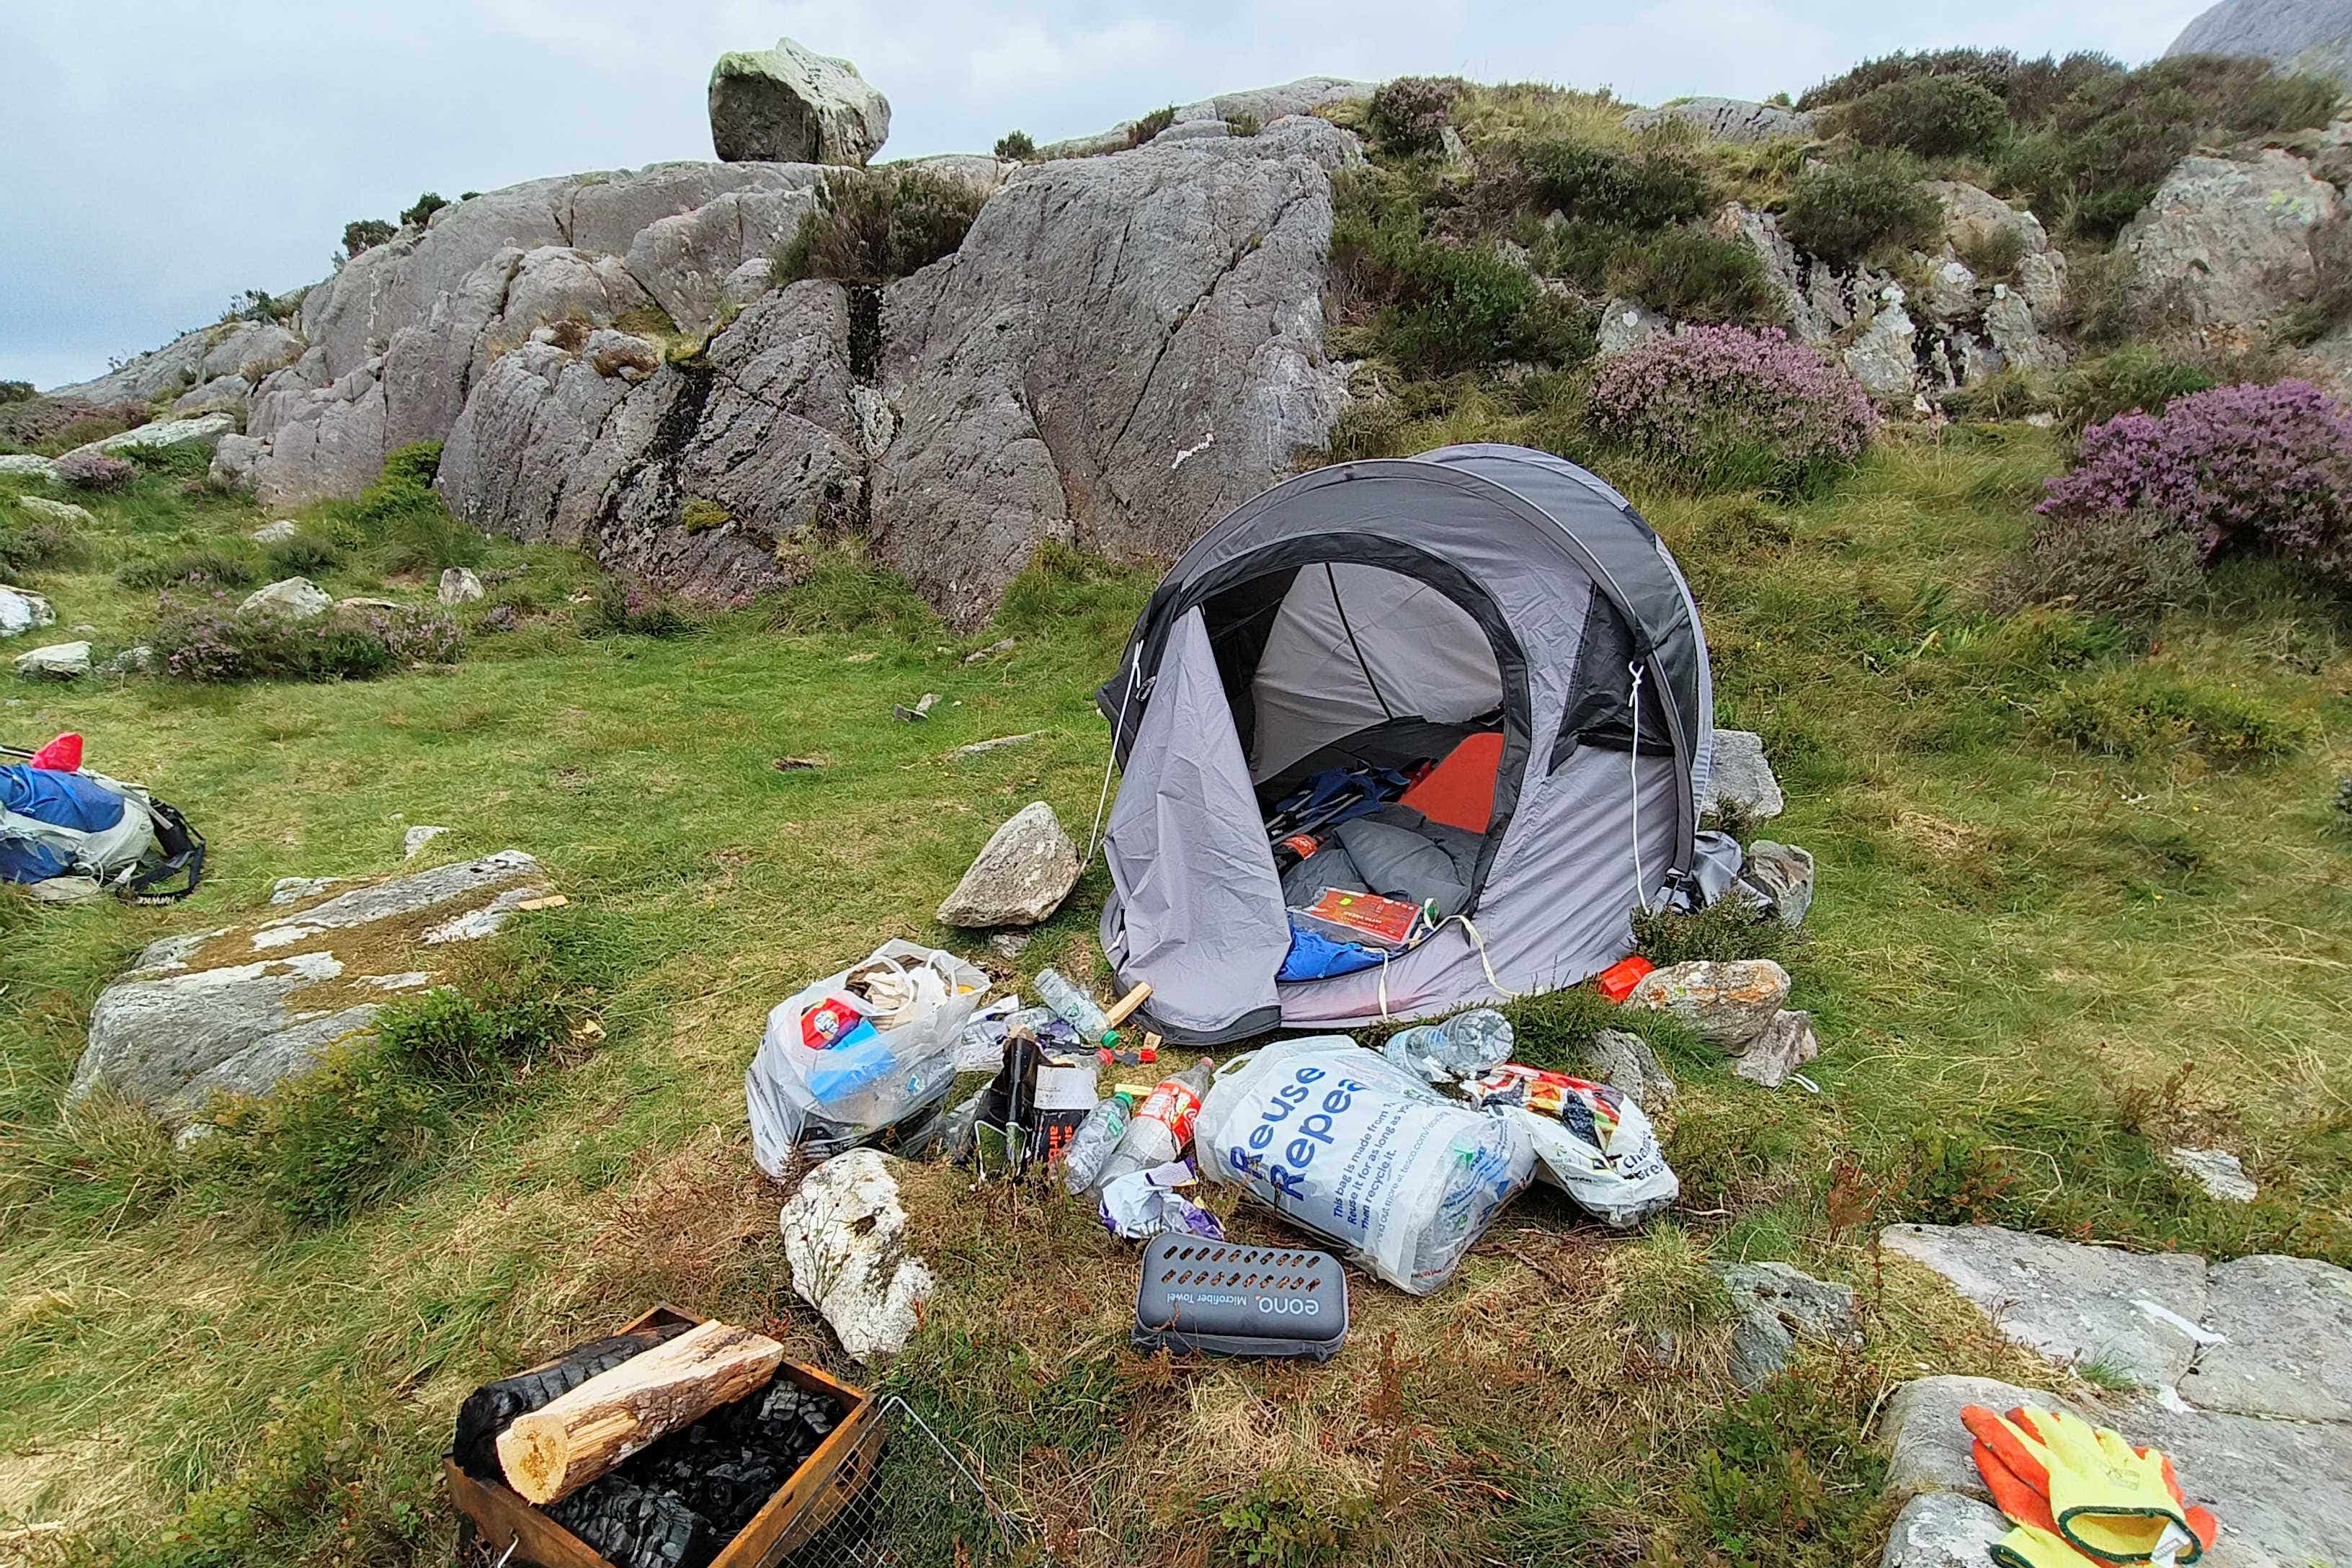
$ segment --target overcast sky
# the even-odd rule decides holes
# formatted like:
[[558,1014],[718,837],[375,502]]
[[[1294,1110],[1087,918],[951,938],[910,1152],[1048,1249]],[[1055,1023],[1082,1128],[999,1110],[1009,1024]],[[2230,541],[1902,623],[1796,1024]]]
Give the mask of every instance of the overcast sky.
[[0,0],[0,376],[58,385],[215,318],[239,289],[286,290],[323,275],[347,219],[394,216],[425,188],[449,195],[566,172],[712,156],[703,95],[710,64],[724,48],[765,47],[781,33],[854,61],[893,104],[887,157],[984,149],[1013,127],[1046,140],[1097,130],[1155,106],[1317,73],[1362,77],[1453,72],[1485,80],[1541,79],[1647,102],[1693,93],[1756,97],[1801,89],[1859,58],[1906,47],[1979,43],[2037,53],[2095,47],[2134,62],[2159,54],[2204,0],[1622,0],[1512,5],[1450,0],[1209,0],[1201,4],[1013,4],[1004,0],[896,0],[887,5],[716,0]]

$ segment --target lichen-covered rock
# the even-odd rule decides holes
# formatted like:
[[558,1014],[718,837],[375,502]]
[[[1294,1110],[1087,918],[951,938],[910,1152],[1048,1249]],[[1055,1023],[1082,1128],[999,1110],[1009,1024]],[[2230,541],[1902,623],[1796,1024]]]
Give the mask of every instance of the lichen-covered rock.
[[1664,122],[1677,121],[1694,126],[1707,140],[1745,145],[1788,138],[1810,139],[1816,133],[1816,117],[1811,113],[1778,105],[1717,97],[1696,97],[1678,100],[1654,109],[1634,110],[1624,117],[1625,128],[1639,133]]
[[1178,142],[1105,158],[1049,163],[1027,173],[990,199],[956,255],[890,287],[884,300],[882,389],[900,414],[898,434],[875,470],[872,525],[882,555],[961,625],[982,618],[1043,540],[1081,540],[1116,555],[1173,555],[1225,510],[1295,468],[1302,453],[1322,447],[1345,396],[1341,374],[1324,356],[1320,300],[1331,222],[1328,173],[1359,157],[1351,137],[1321,121],[1290,118],[1253,137]]
[[296,907],[260,922],[168,939],[150,946],[131,970],[106,988],[91,1009],[88,1043],[75,1070],[67,1099],[78,1102],[103,1083],[171,1122],[186,1122],[216,1093],[262,1095],[314,1067],[324,1051],[368,1026],[386,999],[430,986],[440,966],[430,950],[446,942],[476,939],[496,931],[517,904],[547,892],[545,878],[532,857],[511,849],[485,858],[368,884],[303,905],[333,884],[321,882],[295,891]]
[[248,535],[255,542],[266,545],[289,541],[297,537],[300,531],[299,523],[291,519],[278,519],[252,531]]
[[1930,1492],[1915,1497],[1895,1518],[1881,1562],[1881,1568],[1981,1568],[1990,1559],[1990,1549],[2011,1531],[2010,1520],[1987,1502],[1948,1492]]
[[1735,1076],[1765,1088],[1777,1089],[1789,1079],[1800,1067],[1818,1057],[1820,1047],[1809,1011],[1781,1010],[1739,1052],[1732,1068]]
[[257,438],[240,435],[224,436],[216,447],[207,474],[212,482],[229,489],[246,490],[251,488],[255,468],[267,454],[267,445]]
[[1731,1296],[1738,1317],[1732,1338],[1730,1373],[1739,1389],[1751,1392],[1786,1369],[1800,1338],[1859,1346],[1854,1291],[1843,1284],[1818,1279],[1787,1264],[1725,1262],[1711,1266]]
[[2145,306],[2197,325],[2251,326],[2262,323],[2308,292],[2315,273],[2310,235],[2343,210],[2336,188],[2315,176],[2305,161],[2274,147],[2243,160],[2192,155],[2177,165],[2143,212],[2123,231],[2117,247],[2133,263],[2132,294]]
[[1049,804],[1040,801],[1030,804],[997,828],[954,889],[938,909],[937,917],[943,924],[970,929],[1035,925],[1050,916],[1074,887],[1081,869],[1076,851]]
[[0,638],[14,637],[34,629],[54,624],[56,618],[53,607],[46,596],[29,590],[0,583]]
[[2045,1390],[2016,1386],[1992,1378],[1946,1374],[1916,1378],[1900,1384],[1888,1398],[1877,1430],[1889,1459],[1884,1492],[1894,1499],[1916,1494],[1953,1494],[1989,1503],[1990,1495],[1970,1457],[1970,1437],[1958,1414],[1969,1405],[1981,1405],[2001,1414],[2025,1404],[2080,1415],[2081,1411]]
[[918,1324],[919,1310],[935,1282],[925,1261],[909,1251],[896,1173],[900,1163],[872,1149],[855,1149],[816,1166],[780,1212],[780,1227],[795,1291],[823,1315],[851,1358],[862,1363],[902,1351]]
[[1844,350],[1843,359],[1848,370],[1868,393],[1877,399],[1908,399],[1917,389],[1916,325],[1905,308],[1905,294],[1898,286],[1889,284],[1859,337]]
[[58,482],[56,460],[29,454],[0,454],[0,477],[25,478],[47,483]]
[[289,619],[306,620],[326,614],[332,606],[332,598],[305,577],[296,576],[271,583],[251,594],[239,605],[239,614],[268,614]]
[[439,578],[436,590],[436,600],[445,606],[478,602],[485,596],[485,589],[478,576],[469,569],[463,567],[451,567],[444,570]]
[[1815,859],[1808,850],[1766,839],[1756,839],[1749,845],[1742,869],[1743,879],[1772,900],[1773,913],[1781,923],[1793,929],[1802,924],[1813,899],[1816,875]]
[[27,515],[41,521],[70,527],[81,527],[94,524],[95,519],[91,513],[81,506],[44,497],[26,495],[16,498],[16,507]]
[[890,120],[889,102],[845,59],[819,55],[786,37],[770,49],[724,53],[713,68],[708,92],[709,123],[718,157],[724,163],[773,163],[864,165],[887,140]]
[[1597,334],[1597,355],[1606,360],[1628,352],[1656,336],[1672,331],[1672,322],[1634,300],[1612,298],[1603,308]]
[[1748,1048],[1773,1024],[1790,993],[1790,978],[1780,965],[1767,959],[1685,963],[1656,969],[1643,978],[1622,1005],[1630,1009],[1664,1011],[1678,1019],[1708,1043],[1734,1055]]
[[2192,1177],[2209,1196],[2222,1202],[2251,1203],[2259,1195],[2257,1184],[2247,1176],[2238,1157],[2225,1149],[2175,1147],[2167,1151],[2166,1162]]
[[1650,1047],[1641,1037],[1621,1029],[1600,1029],[1586,1050],[1584,1067],[1588,1077],[1621,1090],[1654,1119],[1677,1098],[1677,1086]]
[[1815,347],[1832,347],[1843,333],[1869,319],[1895,279],[1864,267],[1841,271],[1801,252],[1780,231],[1777,216],[1728,203],[1714,219],[1717,234],[1745,243],[1756,253],[1789,315],[1792,334]]
[[89,674],[91,668],[91,646],[86,639],[38,647],[18,656],[14,659],[14,668],[18,676],[34,679],[73,680]]
[[2282,69],[2327,76],[2352,91],[2352,15],[2329,0],[2221,0],[2192,20],[2166,51],[2167,57],[2197,54],[2216,54],[2268,59]]
[[1720,805],[1734,805],[1750,821],[1764,821],[1779,816],[1786,809],[1786,799],[1765,755],[1761,737],[1753,731],[1717,729],[1713,733],[1710,773],[1700,805],[1701,815]]
[[222,438],[236,432],[236,419],[228,413],[212,413],[191,417],[155,421],[103,438],[76,449],[116,455],[134,450],[196,447],[208,450],[215,448]]

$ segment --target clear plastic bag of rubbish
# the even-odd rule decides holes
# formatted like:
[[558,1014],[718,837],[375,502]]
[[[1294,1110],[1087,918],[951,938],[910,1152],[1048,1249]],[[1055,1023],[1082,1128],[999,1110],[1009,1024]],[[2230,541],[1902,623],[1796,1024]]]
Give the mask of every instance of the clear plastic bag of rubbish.
[[1537,1159],[1526,1128],[1441,1097],[1412,1073],[1339,1035],[1281,1041],[1228,1061],[1219,1070],[1205,1097],[1194,1131],[1202,1175],[1235,1186],[1390,1283],[1416,1296],[1442,1289],[1499,1209],[1531,1181]]
[[[770,1175],[782,1178],[795,1153],[820,1160],[860,1144],[891,1141],[895,1132],[932,1123],[954,1080],[956,1047],[989,983],[984,973],[951,953],[894,939],[859,964],[814,983],[773,1007],[744,1085],[755,1160]],[[819,1008],[847,1009],[864,1016],[829,1048],[812,1048],[802,1020]],[[887,1009],[877,1009],[850,988],[854,975],[866,990],[880,977]],[[885,1029],[876,1013],[902,1020]]]
[[1641,1107],[1615,1088],[1517,1064],[1507,1064],[1466,1090],[1472,1102],[1500,1112],[1525,1127],[1539,1160],[1538,1175],[1568,1194],[1579,1206],[1615,1228],[1628,1228],[1671,1205],[1679,1194],[1679,1181],[1665,1158],[1652,1124]]

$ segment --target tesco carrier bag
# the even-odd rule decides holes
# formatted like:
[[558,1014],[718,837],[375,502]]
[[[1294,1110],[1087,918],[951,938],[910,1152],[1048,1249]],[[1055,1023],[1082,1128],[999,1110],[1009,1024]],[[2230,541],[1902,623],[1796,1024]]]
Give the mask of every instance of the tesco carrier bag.
[[1328,1242],[1376,1277],[1413,1295],[1442,1289],[1498,1210],[1531,1181],[1537,1158],[1526,1131],[1504,1118],[1442,1099],[1416,1078],[1342,1036],[1321,1036],[1278,1042],[1223,1064],[1206,1094],[1195,1131],[1202,1170],[1213,1180],[1236,1186],[1301,1228]]

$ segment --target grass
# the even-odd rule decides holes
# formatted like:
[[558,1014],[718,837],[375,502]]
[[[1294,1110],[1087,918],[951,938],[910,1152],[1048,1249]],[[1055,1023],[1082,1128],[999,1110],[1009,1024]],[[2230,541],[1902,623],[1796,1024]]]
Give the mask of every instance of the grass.
[[[446,1562],[454,1526],[433,1474],[457,1402],[476,1384],[666,1299],[767,1328],[804,1358],[900,1393],[971,1453],[1069,1563],[1856,1562],[1874,1555],[1885,1521],[1863,1426],[1882,1389],[1920,1369],[2051,1377],[1868,1241],[1884,1220],[1977,1218],[2149,1247],[2352,1255],[2352,1069],[2344,1053],[2352,944],[2352,840],[2329,803],[2352,762],[2352,659],[2342,614],[2252,563],[2143,629],[2049,608],[1989,609],[2062,448],[2051,433],[1990,426],[1888,439],[1856,472],[1801,504],[1685,493],[1616,473],[1689,569],[1715,653],[1720,722],[1761,731],[1792,805],[1759,832],[1812,849],[1822,870],[1809,940],[1780,953],[1823,1039],[1819,1097],[1757,1090],[1666,1023],[1643,1026],[1683,1089],[1660,1122],[1684,1199],[1641,1237],[1614,1237],[1540,1191],[1508,1209],[1445,1295],[1425,1302],[1358,1281],[1350,1348],[1325,1368],[1139,1359],[1125,1348],[1134,1254],[1069,1204],[919,1166],[906,1182],[917,1244],[943,1281],[906,1357],[877,1374],[847,1367],[789,1288],[770,1188],[751,1165],[740,1083],[769,1005],[897,933],[946,942],[1013,980],[1049,962],[1104,977],[1089,935],[1108,880],[1097,866],[1014,969],[930,913],[994,825],[1041,797],[1077,833],[1092,816],[1105,732],[1091,702],[1152,575],[1053,551],[1017,584],[998,623],[958,640],[888,578],[845,551],[781,604],[697,620],[692,637],[595,636],[594,575],[573,555],[488,541],[482,563],[523,627],[470,640],[464,663],[362,683],[194,689],[155,678],[17,690],[10,740],[82,730],[95,766],[147,781],[208,834],[213,878],[173,910],[0,908],[0,1521],[58,1522],[64,1562]],[[144,942],[249,914],[278,877],[388,870],[411,822],[450,826],[436,854],[529,848],[571,898],[523,929],[550,992],[595,1014],[604,1042],[514,1068],[467,1026],[437,1057],[497,1086],[436,1091],[425,1141],[359,1150],[331,1212],[290,1216],[268,1176],[198,1164],[119,1102],[59,1111],[92,998]],[[152,475],[93,510],[89,562],[34,578],[104,651],[140,636],[155,598],[116,579],[127,562],[210,551],[244,561],[261,512]],[[1858,1287],[1869,1348],[1804,1353],[1792,1375],[1743,1402],[1724,1376],[1727,1324],[1706,1258],[1783,1258]],[[1431,384],[1377,435],[1392,449],[1565,432],[1547,397],[1467,379]],[[2221,1130],[2264,1190],[2252,1206],[2210,1203],[2161,1161],[2160,1146],[2184,1125]],[[352,542],[326,573],[331,591],[429,599],[430,574],[395,574],[350,512],[320,508],[305,526]],[[1514,1007],[1527,1059],[1566,1067],[1612,1011],[1580,992]],[[1214,1189],[1207,1199],[1244,1240],[1288,1235]],[[1029,730],[1044,741],[971,762],[954,746]],[[944,698],[922,727],[887,719],[924,689]],[[1741,931],[1659,934],[1724,952]],[[1011,653],[968,668],[961,656],[1010,635]]]

